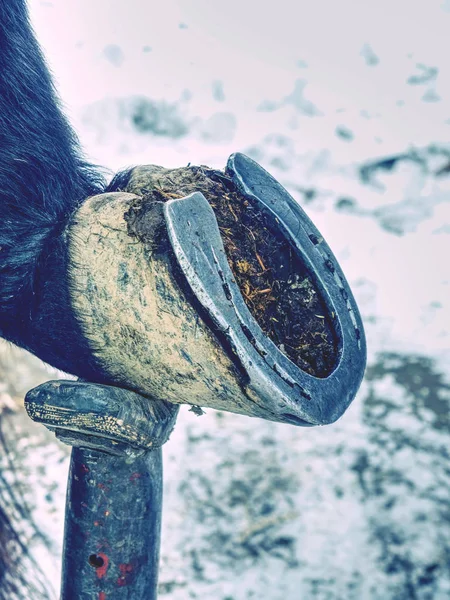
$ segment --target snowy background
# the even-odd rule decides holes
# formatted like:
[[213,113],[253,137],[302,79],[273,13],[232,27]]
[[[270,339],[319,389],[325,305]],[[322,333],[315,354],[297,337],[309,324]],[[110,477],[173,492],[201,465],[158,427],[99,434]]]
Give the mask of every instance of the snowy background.
[[[201,418],[183,408],[175,432],[165,448],[165,495],[160,593],[161,599],[242,600],[443,600],[450,597],[449,409],[450,381],[450,0],[280,0],[276,2],[197,0],[30,0],[31,15],[66,109],[91,160],[114,170],[136,164],[185,165],[189,162],[223,168],[230,153],[239,150],[253,157],[283,183],[315,222],[338,258],[353,290],[365,323],[369,355],[368,369],[358,397],[340,422],[326,428],[301,429],[208,410]],[[22,524],[27,513],[37,527],[23,526],[51,595],[58,587],[68,450],[26,419],[19,404],[27,388],[56,375],[38,361],[5,345],[0,347],[0,387],[1,433],[17,468],[14,473],[3,455],[0,497]],[[6,490],[6,482],[15,479],[16,499]]]

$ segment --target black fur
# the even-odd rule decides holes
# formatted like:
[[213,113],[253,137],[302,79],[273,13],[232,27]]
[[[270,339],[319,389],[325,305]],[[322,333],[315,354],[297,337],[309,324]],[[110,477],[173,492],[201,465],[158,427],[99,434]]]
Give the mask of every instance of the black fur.
[[49,73],[29,23],[25,0],[0,0],[0,335],[36,354],[44,360],[64,370],[86,377],[91,376],[96,370],[75,318],[68,309],[69,300],[66,282],[67,265],[63,235],[64,227],[73,211],[89,196],[104,191],[103,176],[83,159],[77,140],[60,109]]

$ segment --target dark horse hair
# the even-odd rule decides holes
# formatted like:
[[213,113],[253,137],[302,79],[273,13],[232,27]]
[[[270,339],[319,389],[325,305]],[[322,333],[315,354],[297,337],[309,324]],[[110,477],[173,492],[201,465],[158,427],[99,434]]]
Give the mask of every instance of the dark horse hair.
[[[76,372],[69,359],[58,360],[59,350],[69,344],[67,355],[82,363],[83,343],[79,340],[70,314],[63,312],[66,302],[63,270],[55,270],[51,259],[61,246],[58,240],[69,217],[84,199],[106,189],[101,171],[93,167],[84,160],[76,137],[61,111],[49,72],[30,24],[25,0],[0,0],[0,336],[35,353],[43,359],[69,372]],[[5,508],[0,509],[0,598],[15,598],[13,572],[28,551]],[[46,284],[52,277],[56,284],[51,295],[46,295]],[[23,597],[40,600],[45,596],[30,593]],[[55,311],[51,299],[58,296],[58,300]],[[0,476],[0,487],[8,485]],[[45,343],[39,341],[47,335]],[[41,307],[36,311],[37,302]]]

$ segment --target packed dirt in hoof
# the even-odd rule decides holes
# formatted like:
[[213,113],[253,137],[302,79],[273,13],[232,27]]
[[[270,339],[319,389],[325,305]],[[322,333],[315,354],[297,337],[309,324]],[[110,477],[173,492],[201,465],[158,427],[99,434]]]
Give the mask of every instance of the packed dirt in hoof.
[[242,196],[230,179],[220,171],[198,166],[191,166],[172,170],[151,166],[151,173],[143,168],[142,181],[134,181],[127,191],[136,191],[147,201],[165,201],[187,195],[196,191],[202,192],[214,210],[230,267],[249,310],[264,332],[290,360],[303,370],[319,378],[327,377],[333,370],[337,361],[337,343],[331,322],[335,315],[330,315],[304,265],[291,245],[279,230],[274,217],[262,211],[255,201]]

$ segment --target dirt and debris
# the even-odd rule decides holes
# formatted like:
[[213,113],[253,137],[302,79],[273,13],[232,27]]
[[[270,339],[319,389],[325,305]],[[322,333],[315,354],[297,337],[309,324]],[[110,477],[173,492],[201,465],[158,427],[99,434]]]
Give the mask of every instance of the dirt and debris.
[[[261,206],[253,199],[244,197],[225,173],[202,166],[191,166],[173,169],[151,166],[139,176],[140,181],[133,181],[131,187],[139,187],[139,193],[143,198],[142,208],[148,208],[150,202],[163,202],[198,191],[204,195],[214,210],[230,267],[249,310],[264,332],[290,360],[307,373],[322,378],[327,377],[333,370],[337,361],[337,342],[332,321],[334,314],[330,314],[304,264],[291,244],[281,231],[274,216],[261,210]],[[137,191],[128,187],[126,191]]]

